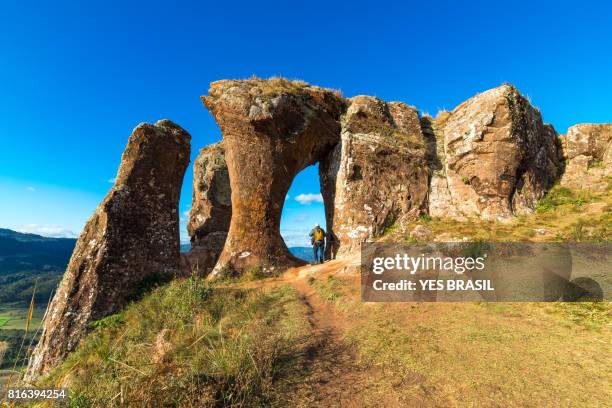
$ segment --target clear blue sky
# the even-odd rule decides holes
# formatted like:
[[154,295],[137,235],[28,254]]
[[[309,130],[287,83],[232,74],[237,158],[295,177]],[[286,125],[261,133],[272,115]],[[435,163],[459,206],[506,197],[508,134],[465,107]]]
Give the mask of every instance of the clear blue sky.
[[[199,148],[220,139],[220,133],[209,112],[200,104],[199,96],[206,93],[211,80],[280,75],[342,90],[346,96],[368,94],[406,102],[432,114],[443,108],[450,109],[473,94],[509,81],[540,107],[546,120],[562,133],[575,122],[612,122],[612,6],[607,2],[526,1],[522,2],[403,2],[393,5],[383,2],[266,2],[48,1],[3,0],[0,12],[0,226],[42,232],[49,235],[77,233],[110,187],[129,133],[138,122],[170,118],[192,133],[193,159]],[[307,240],[294,240],[315,222],[324,220],[321,203],[301,204],[294,197],[319,192],[317,171],[309,169],[300,174],[289,193],[282,228],[290,246]],[[181,203],[181,213],[190,207],[192,168],[186,174]]]

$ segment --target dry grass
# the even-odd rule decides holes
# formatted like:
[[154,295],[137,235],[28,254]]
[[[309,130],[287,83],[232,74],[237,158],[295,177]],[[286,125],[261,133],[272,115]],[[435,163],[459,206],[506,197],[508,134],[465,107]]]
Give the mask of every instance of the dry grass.
[[96,329],[66,361],[38,384],[47,387],[68,384],[71,391],[73,406],[84,407],[129,406],[134,407],[169,406],[245,406],[281,404],[289,387],[297,377],[291,372],[309,336],[306,314],[294,290],[287,286],[270,290],[209,287],[204,281],[195,278],[175,282],[156,290],[140,302],[132,305],[121,314],[106,318],[94,325]]
[[[612,398],[612,356],[610,349],[612,306],[608,303],[361,303],[358,276],[342,276],[332,268],[308,279],[308,284],[331,312],[339,338],[333,344],[348,344],[355,359],[349,366],[369,377],[357,400],[364,406],[482,407],[565,406],[595,407],[607,405]],[[68,360],[39,384],[45,386],[70,385],[73,407],[142,406],[308,406],[311,395],[327,387],[345,391],[350,384],[317,383],[321,377],[312,373],[315,366],[326,372],[334,370],[333,348],[315,352],[311,322],[315,301],[307,308],[294,289],[273,278],[257,282],[261,289],[246,289],[248,282],[261,276],[254,268],[240,287],[228,280],[212,286],[196,278],[173,282],[156,290],[121,314],[96,322],[94,331]],[[449,232],[460,239],[547,241],[552,240],[610,240],[611,193],[593,195],[556,188],[541,202],[537,212],[505,224],[476,220],[461,222],[424,217],[413,224],[424,224],[436,235]],[[406,237],[398,228],[389,228],[387,237]],[[336,383],[352,378],[338,373]]]
[[[578,242],[590,241],[597,242],[612,240],[612,194],[609,189],[606,193],[598,194],[582,191],[574,191],[560,187],[554,187],[539,203],[534,214],[519,216],[507,222],[498,222],[472,218],[462,221],[449,219],[424,217],[406,226],[403,230],[409,232],[418,225],[424,225],[432,232],[432,236],[448,240],[530,241],[537,242],[563,241]],[[388,227],[384,240],[417,242],[396,226]]]
[[609,350],[611,307],[606,303],[551,304],[531,303],[364,303],[359,301],[358,280],[333,277],[327,280],[317,279],[321,296],[327,298],[343,314],[346,325],[346,340],[356,348],[360,366],[381,374],[373,376],[366,398],[370,406],[380,406],[382,400],[385,406],[496,406],[520,407],[525,406],[605,406],[611,398],[612,360]]
[[254,75],[248,79],[253,83],[257,84],[257,89],[261,96],[271,96],[273,97],[282,94],[302,94],[309,91],[320,91],[330,92],[341,98],[343,97],[342,92],[336,89],[329,89],[311,85],[303,80],[296,79],[292,80],[281,77],[271,77],[267,79],[260,78]]
[[0,341],[0,365],[2,364],[4,357],[5,354],[8,348],[8,344],[6,342]]

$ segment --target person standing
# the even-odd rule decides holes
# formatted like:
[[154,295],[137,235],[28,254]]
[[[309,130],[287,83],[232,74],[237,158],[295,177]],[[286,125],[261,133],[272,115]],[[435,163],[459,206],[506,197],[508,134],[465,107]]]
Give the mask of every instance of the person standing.
[[339,247],[339,241],[336,235],[331,231],[333,230],[328,230],[326,237],[326,241],[325,258],[329,260],[335,260]]
[[316,264],[325,262],[324,261],[325,237],[325,231],[321,227],[317,222],[314,227],[309,234],[311,241],[312,246],[313,244],[314,263]]

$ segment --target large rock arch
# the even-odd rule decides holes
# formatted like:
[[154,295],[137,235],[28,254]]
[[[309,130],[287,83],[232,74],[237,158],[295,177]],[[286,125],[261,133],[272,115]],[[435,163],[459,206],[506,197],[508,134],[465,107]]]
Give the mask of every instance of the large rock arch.
[[324,199],[327,227],[342,253],[358,249],[361,242],[382,234],[386,227],[410,217],[415,218],[426,210],[429,169],[427,147],[416,108],[397,102],[388,103],[366,95],[344,100],[337,92],[293,81],[252,79],[239,81],[226,80],[212,83],[208,96],[201,98],[221,128],[231,187],[231,221],[225,246],[213,271],[213,276],[226,272],[235,273],[251,267],[262,267],[269,272],[304,263],[290,254],[280,234],[280,217],[287,192],[295,176],[305,167],[319,162],[321,191]]
[[208,96],[202,97],[203,102],[213,115],[222,132],[231,188],[232,214],[230,226],[225,246],[213,271],[213,276],[227,271],[232,272],[254,267],[269,269],[282,268],[302,264],[302,261],[290,254],[280,234],[280,218],[285,197],[294,178],[302,169],[323,159],[340,140],[340,116],[344,109],[344,99],[336,92],[297,81],[279,79],[266,80],[256,79],[218,81],[211,84]]

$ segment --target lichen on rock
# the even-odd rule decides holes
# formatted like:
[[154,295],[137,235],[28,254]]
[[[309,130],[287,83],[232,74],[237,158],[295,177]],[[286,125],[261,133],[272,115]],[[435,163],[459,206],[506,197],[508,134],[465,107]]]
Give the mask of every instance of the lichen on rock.
[[605,191],[610,184],[610,177],[612,177],[612,124],[578,124],[569,128],[567,134],[561,138],[565,163],[565,167],[561,182],[561,186],[577,189],[590,189],[596,191]]
[[182,255],[182,267],[186,273],[195,273],[201,276],[206,276],[215,265],[225,242],[231,219],[231,190],[227,165],[224,154],[223,141],[202,149],[194,162],[193,171],[193,191],[192,202],[187,225],[187,230],[191,240],[191,250],[187,253]]
[[339,242],[339,254],[357,250],[362,242],[382,234],[385,228],[397,222],[415,218],[426,209],[428,174],[427,149],[416,109],[399,102],[387,103],[372,96],[358,96],[348,100],[348,108],[342,117],[341,141],[320,164],[321,191],[325,202],[327,227]]
[[79,238],[63,278],[46,314],[41,338],[31,358],[27,375],[30,379],[46,373],[63,359],[69,352],[73,351],[88,331],[90,323],[117,312],[156,281],[172,278],[179,268],[180,251],[178,206],[181,183],[190,158],[190,135],[177,125],[166,119],[153,124],[142,123],[135,128],[125,149],[114,185],[88,221]]
[[462,103],[452,111],[437,130],[437,140],[442,144],[440,161],[443,165],[432,174],[429,201],[429,211],[432,216],[459,218],[474,217],[502,220],[517,215],[533,211],[537,202],[557,179],[562,166],[557,134],[551,126],[543,123],[539,111],[511,85],[503,85],[477,95]]

